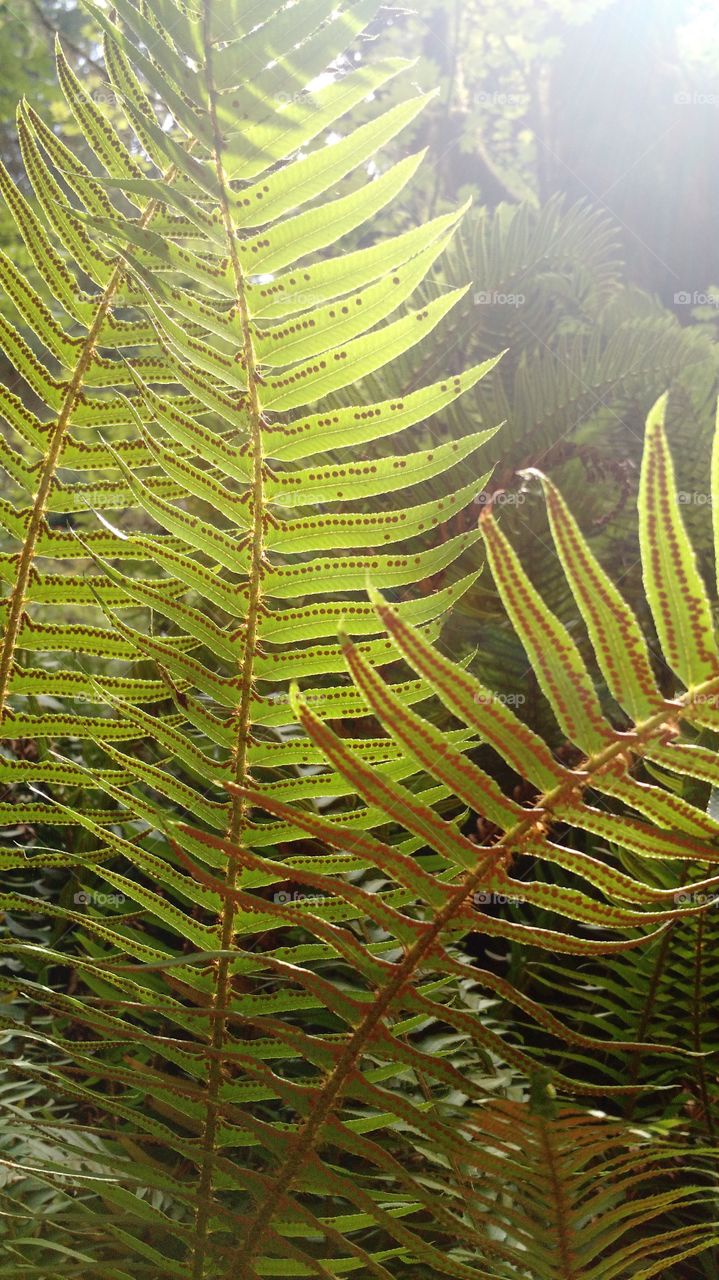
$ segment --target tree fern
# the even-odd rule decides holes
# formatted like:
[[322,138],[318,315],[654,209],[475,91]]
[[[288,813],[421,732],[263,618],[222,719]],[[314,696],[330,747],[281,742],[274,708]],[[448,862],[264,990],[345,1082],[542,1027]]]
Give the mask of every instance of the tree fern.
[[[412,156],[367,181],[367,162],[424,104],[422,94],[325,145],[308,146],[403,68],[396,59],[371,68],[342,54],[375,14],[375,4],[302,0],[258,18],[242,4],[115,3],[113,16],[87,3],[104,34],[107,68],[135,142],[119,136],[59,55],[62,88],[97,162],[86,168],[23,103],[18,128],[35,207],[5,178],[4,193],[47,291],[42,298],[5,262],[2,278],[31,340],[4,324],[4,350],[51,418],[48,424],[5,391],[4,467],[32,504],[2,507],[2,523],[19,548],[5,559],[8,596],[0,674],[3,735],[55,744],[36,761],[0,760],[1,780],[41,793],[3,806],[6,819],[54,826],[58,848],[3,852],[5,870],[64,869],[69,889],[56,901],[8,890],[3,909],[58,921],[54,939],[3,943],[14,967],[0,985],[53,1020],[34,1030],[31,1014],[7,1025],[26,1050],[15,1070],[86,1113],[97,1146],[85,1167],[25,1169],[56,1191],[70,1178],[78,1205],[67,1226],[76,1274],[109,1277],[403,1274],[407,1264],[458,1277],[522,1275],[525,1228],[521,1194],[500,1240],[482,1180],[500,1172],[475,1134],[500,1117],[486,1108],[501,1062],[528,1080],[543,1106],[553,1091],[624,1098],[637,1089],[559,1073],[547,1089],[540,1054],[476,1011],[477,986],[561,1043],[598,1053],[606,1040],[574,1028],[508,982],[466,965],[459,944],[473,930],[573,956],[621,955],[695,910],[641,878],[559,844],[555,823],[602,836],[641,857],[665,847],[705,866],[691,891],[713,892],[717,821],[693,804],[635,774],[643,762],[715,782],[712,754],[672,740],[683,724],[713,724],[719,672],[706,597],[672,493],[671,467],[658,411],[651,420],[641,510],[647,591],[663,649],[686,691],[669,701],[656,689],[641,629],[584,542],[555,489],[544,481],[555,541],[608,688],[633,727],[615,729],[572,638],[535,592],[489,507],[482,526],[427,545],[426,537],[485,487],[475,467],[491,427],[419,450],[403,433],[475,388],[495,358],[377,404],[365,395],[367,377],[430,336],[465,290],[442,292],[413,311],[406,302],[451,238],[460,212],[349,253],[324,254],[400,194],[420,159]],[[561,729],[583,758],[570,769],[502,701],[432,647],[445,613],[476,579],[481,535],[509,617]],[[614,1275],[643,1258],[645,1275],[713,1241],[702,1223],[650,1240],[656,1218],[708,1195],[700,1181],[686,1192],[631,1196]],[[530,789],[526,805],[475,759],[487,747]],[[512,874],[523,856],[573,876],[572,887]],[[484,895],[521,896],[529,921],[482,911]],[[638,1187],[633,1137],[608,1203]],[[480,813],[492,834],[479,850],[462,829],[468,807]],[[590,1208],[609,1249],[615,1226],[600,1195]],[[25,665],[27,651],[76,655],[65,666]],[[75,978],[65,991],[52,986],[47,973],[71,962]],[[404,492],[450,473],[441,496]],[[57,605],[89,612],[90,622],[55,621]],[[345,722],[371,718],[371,736],[339,734]],[[446,1034],[472,1051],[470,1065],[454,1062]],[[614,1051],[652,1053],[652,1044],[612,1040]],[[528,1151],[537,1140],[536,1110],[526,1113]],[[614,1130],[596,1138],[601,1151],[614,1151]],[[394,452],[364,456],[379,439]]]

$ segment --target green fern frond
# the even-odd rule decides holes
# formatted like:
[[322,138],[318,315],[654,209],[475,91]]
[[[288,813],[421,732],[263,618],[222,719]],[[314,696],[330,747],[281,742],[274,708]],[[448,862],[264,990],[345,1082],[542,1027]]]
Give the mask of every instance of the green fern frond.
[[[526,1221],[540,1150],[556,1144],[558,1173],[544,1204],[579,1192],[564,1153],[582,1122],[564,1112],[522,1111],[523,1163],[507,1147],[508,1105],[486,1105],[501,1070],[536,1082],[541,1052],[494,1016],[502,1006],[578,1058],[611,1051],[695,1060],[695,1050],[585,1031],[509,981],[468,965],[461,944],[470,932],[577,958],[624,956],[701,911],[643,874],[643,861],[667,847],[701,869],[686,892],[717,890],[717,819],[648,772],[717,781],[714,757],[682,731],[715,727],[719,674],[708,601],[678,509],[659,406],[649,423],[640,505],[646,595],[678,690],[670,700],[657,688],[642,631],[549,481],[542,481],[558,555],[609,693],[624,715],[617,729],[574,638],[537,592],[488,503],[479,529],[445,527],[488,483],[483,460],[496,423],[481,407],[482,381],[497,363],[491,348],[458,374],[453,360],[389,395],[368,390],[462,311],[467,283],[416,294],[458,227],[461,209],[390,239],[342,252],[343,236],[372,234],[374,217],[404,190],[422,157],[383,168],[381,148],[417,115],[427,94],[381,111],[383,89],[407,64],[344,56],[378,11],[376,1],[301,0],[259,14],[241,0],[97,6],[89,0],[127,130],[120,135],[59,53],[57,73],[92,160],[83,165],[25,103],[17,123],[33,204],[2,174],[2,189],[43,286],[36,292],[4,258],[0,274],[20,327],[1,322],[0,344],[40,404],[39,417],[7,390],[0,399],[8,430],[0,461],[21,496],[0,508],[11,551],[0,563],[8,594],[0,659],[0,728],[4,740],[38,742],[37,759],[0,759],[0,779],[17,789],[4,819],[42,824],[48,843],[1,853],[11,880],[0,904],[11,920],[42,917],[48,927],[39,942],[8,932],[0,990],[52,1022],[13,1024],[17,1073],[90,1117],[98,1148],[82,1168],[44,1161],[45,1187],[72,1186],[78,1209],[66,1221],[76,1275],[117,1277],[396,1276],[412,1266],[471,1280],[527,1274]],[[612,1189],[592,1195],[589,1224],[573,1207],[556,1227],[570,1234],[556,1271],[550,1231],[530,1265],[541,1276],[599,1275],[604,1258],[567,1270],[597,1242],[616,1276],[652,1273],[713,1243],[711,1227],[663,1225],[667,1214],[704,1203],[707,1187],[644,1189],[641,1142],[610,1127],[593,1130],[582,1176],[611,1161]],[[432,648],[448,611],[476,582],[482,538],[504,607],[557,725],[580,757],[573,768],[482,683]],[[570,1096],[634,1098],[640,1087],[556,1070],[552,1087]],[[558,825],[611,841],[638,861],[631,871],[576,850],[559,838]],[[508,260],[540,251],[557,211],[531,230],[517,220]],[[447,435],[453,405],[470,394],[481,411],[480,427]],[[356,130],[347,114],[372,94],[381,110]],[[463,829],[472,810],[489,833],[479,846]],[[47,978],[70,960],[75,977],[60,991]],[[608,378],[624,353],[591,351]],[[511,1166],[517,1198],[493,1208]],[[65,878],[53,898],[36,887],[51,872]],[[522,900],[505,913],[485,910],[487,897]],[[586,251],[585,222],[570,227],[576,254]],[[442,414],[437,436],[406,431]],[[651,1157],[659,1168],[681,1155],[658,1146]],[[22,1267],[43,1267],[21,1241]]]
[[[447,1024],[531,1075],[526,1052],[434,995],[437,974],[459,976],[465,968],[450,949],[472,927],[473,899],[508,898],[576,923],[572,933],[482,914],[481,930],[549,951],[585,955],[620,952],[641,940],[605,941],[607,932],[665,923],[682,915],[674,889],[659,889],[554,840],[552,828],[558,821],[589,833],[613,823],[615,842],[652,858],[653,824],[674,829],[666,844],[679,848],[689,839],[695,861],[716,864],[716,826],[704,811],[641,779],[639,768],[659,752],[666,767],[708,769],[708,762],[691,760],[696,748],[669,740],[681,728],[707,717],[719,690],[717,655],[702,623],[704,592],[680,521],[659,404],[648,425],[640,526],[648,597],[667,647],[686,627],[685,646],[672,648],[677,677],[690,687],[669,701],[656,688],[639,625],[589,550],[557,492],[544,480],[556,545],[610,691],[634,725],[630,732],[615,730],[597,699],[591,678],[570,635],[544,606],[488,509],[482,518],[489,558],[506,606],[562,729],[583,754],[582,764],[573,770],[561,765],[509,708],[439,655],[380,601],[377,609],[400,652],[452,712],[538,790],[528,809],[519,806],[446,737],[403,705],[348,639],[344,644],[352,677],[392,739],[422,768],[478,810],[498,834],[481,850],[415,795],[387,776],[379,776],[299,699],[298,720],[356,792],[434,853],[426,865],[399,856],[397,849],[305,810],[293,810],[268,787],[243,792],[249,800],[280,818],[282,841],[297,828],[320,843],[368,859],[362,868],[420,896],[425,906],[418,919],[396,910],[397,900],[346,881],[329,887],[318,850],[316,871],[293,865],[295,882],[316,896],[307,905],[275,903],[267,915],[298,923],[317,943],[328,942],[375,991],[368,1006],[351,1017],[343,988],[322,992],[326,1005],[351,1022],[345,1041],[309,1104],[294,1102],[299,1132],[287,1142],[276,1174],[253,1193],[259,1202],[241,1249],[246,1268],[253,1253],[280,1243],[273,1222],[277,1203],[300,1216],[312,1195],[321,1151],[328,1190],[335,1185],[331,1153],[353,1113],[360,1067],[375,1063],[391,1069],[401,1020],[417,1014]],[[601,1054],[608,1041],[547,1020],[545,1010],[507,984],[475,970],[471,976],[569,1044]],[[396,943],[395,962],[383,965],[335,922],[359,912]],[[288,864],[244,849],[241,853],[248,885],[284,878]],[[646,1269],[648,1276],[682,1256],[681,1243],[703,1249],[709,1228],[657,1236],[670,1254]],[[523,854],[570,872],[571,887],[511,874]],[[441,1263],[416,1233],[411,1247],[429,1266],[452,1275],[470,1274],[459,1256]],[[613,1275],[632,1275],[637,1255],[651,1260],[649,1246],[639,1244],[614,1252]],[[447,1147],[442,1206],[463,1203],[462,1187]],[[570,1091],[635,1093],[638,1086],[579,1083],[555,1076],[557,1086]],[[182,856],[206,884],[219,885],[195,863],[186,840],[208,839],[187,828]],[[385,1084],[382,1107],[388,1115],[405,1116]],[[352,914],[328,917],[324,908],[340,898]],[[318,980],[314,970],[292,976],[308,992]],[[665,1047],[624,1043],[624,1052],[667,1052]],[[243,887],[234,891],[238,905],[250,906],[253,894]],[[475,1234],[473,1257],[486,1256],[487,1240]],[[566,1260],[553,1275],[587,1274],[586,1269],[566,1270]],[[719,884],[718,876],[701,881],[705,895]],[[408,1241],[407,1223],[393,1233],[399,1244]],[[672,557],[657,557],[656,547],[674,546]],[[362,1200],[344,1187],[349,1204],[358,1209]],[[422,1076],[441,1084],[429,1062]],[[592,796],[601,794],[606,808],[598,812]],[[470,1080],[460,1086],[467,1099],[473,1096]],[[274,1264],[262,1258],[254,1275]],[[637,1200],[635,1226],[646,1207]],[[455,1227],[460,1241],[471,1224]],[[612,1215],[603,1226],[612,1240]],[[573,1257],[579,1241],[567,1244]]]

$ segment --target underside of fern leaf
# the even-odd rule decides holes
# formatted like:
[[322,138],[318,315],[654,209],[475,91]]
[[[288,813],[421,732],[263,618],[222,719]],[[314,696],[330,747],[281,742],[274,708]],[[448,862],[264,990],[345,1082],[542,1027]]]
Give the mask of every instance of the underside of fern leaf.
[[[540,1046],[497,1025],[500,1006],[572,1052],[693,1057],[691,1049],[578,1029],[511,982],[469,965],[462,942],[473,931],[561,956],[623,956],[701,909],[675,900],[684,883],[665,888],[577,850],[557,830],[592,833],[641,859],[667,855],[691,864],[690,891],[711,895],[719,884],[719,823],[696,805],[646,778],[647,767],[716,783],[714,754],[691,740],[695,727],[716,728],[719,673],[709,606],[678,511],[659,405],[649,425],[641,508],[646,591],[678,696],[659,695],[641,628],[592,554],[557,491],[542,477],[555,544],[615,708],[603,707],[579,649],[531,584],[490,510],[450,535],[445,527],[485,486],[477,464],[495,423],[455,440],[444,432],[442,412],[493,368],[494,358],[374,404],[363,381],[433,334],[464,290],[443,291],[416,309],[410,298],[452,238],[462,210],[372,243],[373,218],[402,192],[422,157],[384,166],[381,148],[415,118],[427,95],[381,110],[382,89],[407,65],[397,59],[368,65],[358,35],[376,19],[377,3],[303,0],[259,13],[240,1],[117,0],[111,12],[86,0],[99,27],[118,108],[111,121],[58,53],[58,76],[89,153],[80,161],[25,102],[17,121],[32,202],[0,173],[3,193],[35,266],[31,284],[3,257],[0,276],[19,323],[0,322],[0,344],[44,412],[3,390],[1,464],[21,496],[0,506],[11,549],[0,562],[8,588],[0,662],[0,732],[42,744],[37,760],[0,759],[0,777],[16,789],[1,817],[52,831],[45,848],[1,854],[11,884],[0,905],[14,917],[45,915],[58,927],[42,946],[11,935],[2,944],[15,969],[0,982],[29,1012],[8,1028],[24,1079],[87,1116],[93,1146],[73,1170],[68,1225],[77,1275],[175,1277],[397,1275],[592,1277],[592,1237],[614,1276],[647,1275],[712,1243],[710,1226],[674,1229],[669,1218],[679,1195],[662,1189],[661,1170],[682,1158],[678,1145],[632,1138],[614,1167],[617,1129],[597,1127],[590,1140],[611,1164],[608,1194],[555,1226],[569,1237],[563,1253],[546,1242],[526,1269],[527,1182],[543,1171],[541,1149],[565,1151],[580,1123],[553,1095],[633,1099],[642,1080],[612,1086],[561,1069],[545,1081]],[[569,768],[501,701],[433,647],[446,614],[479,575],[481,540],[509,617],[578,764]],[[30,868],[67,876],[57,901],[17,890],[11,877]],[[502,1070],[530,1083],[530,1098],[514,1110],[491,1102]],[[554,1212],[578,1189],[560,1154],[548,1193]],[[486,752],[529,788],[525,803],[484,764]],[[378,114],[356,129],[346,120],[372,94]],[[702,1171],[682,1203],[703,1206],[710,1185]],[[48,984],[47,973],[71,963],[75,975],[65,991]],[[480,847],[465,831],[471,809],[491,833]],[[483,909],[490,897],[518,899],[519,909],[497,915]],[[496,1226],[500,1179],[519,1187]],[[67,1174],[51,1163],[32,1172],[54,1189]],[[435,444],[418,450],[409,429],[427,421]],[[644,1157],[660,1170],[650,1193],[637,1170]],[[505,1136],[515,1114],[521,1160]]]

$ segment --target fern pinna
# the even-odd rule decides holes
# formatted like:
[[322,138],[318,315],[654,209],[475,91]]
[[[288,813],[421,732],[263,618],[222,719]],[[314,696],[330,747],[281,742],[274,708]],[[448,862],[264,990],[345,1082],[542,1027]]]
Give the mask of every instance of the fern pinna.
[[[68,884],[58,899],[7,891],[3,909],[57,921],[56,934],[42,945],[8,935],[3,989],[21,999],[8,1025],[21,1073],[84,1115],[94,1144],[67,1171],[59,1160],[30,1171],[47,1185],[73,1188],[60,1217],[76,1275],[127,1277],[370,1275],[528,1276],[521,1193],[498,1235],[492,1208],[499,1162],[477,1139],[500,1065],[531,1081],[536,1098],[516,1108],[529,1140],[551,1093],[633,1096],[642,1082],[612,1087],[562,1072],[542,1086],[536,1050],[494,1023],[495,1007],[515,1008],[544,1034],[591,1055],[609,1039],[574,1029],[511,982],[467,965],[461,942],[472,930],[571,956],[620,955],[696,909],[611,864],[558,843],[554,823],[601,835],[641,857],[663,851],[712,867],[718,824],[700,809],[636,775],[642,759],[713,782],[711,753],[673,740],[683,723],[712,725],[719,674],[705,599],[671,495],[671,471],[658,417],[652,420],[642,512],[647,584],[664,653],[688,691],[669,702],[658,694],[640,628],[593,557],[553,487],[544,481],[557,546],[609,689],[633,727],[614,729],[575,645],[532,588],[489,510],[480,529],[442,539],[434,533],[484,487],[475,460],[492,427],[418,451],[404,431],[437,415],[492,369],[493,359],[379,404],[362,396],[362,380],[430,335],[464,290],[444,291],[414,311],[407,301],[453,235],[461,210],[364,247],[341,250],[409,181],[421,156],[382,169],[380,148],[422,109],[422,94],[323,144],[329,128],[404,68],[397,59],[369,67],[353,45],[378,5],[306,0],[259,13],[246,3],[116,2],[111,13],[87,2],[100,28],[118,108],[111,121],[58,54],[59,77],[89,153],[80,160],[24,102],[17,125],[33,202],[3,177],[3,190],[37,270],[29,283],[4,259],[1,276],[27,337],[2,320],[3,348],[46,414],[3,390],[3,467],[26,497],[1,509],[14,548],[2,560],[8,592],[0,665],[2,736],[48,744],[38,760],[1,759],[0,776],[17,789],[2,818],[54,830],[54,847],[2,853],[7,872],[61,868]],[[561,727],[585,759],[571,770],[493,694],[431,647],[446,613],[475,580],[481,535],[504,603]],[[619,1171],[591,1215],[602,1258],[627,1233],[610,1274],[625,1276],[641,1256],[645,1275],[712,1242],[707,1225],[656,1225],[677,1204],[703,1204],[707,1186],[634,1195],[630,1212],[609,1218],[628,1188]],[[57,1245],[44,1227],[15,1249],[27,1274],[45,1274]],[[537,794],[523,805],[475,760],[488,747]],[[512,875],[522,855],[566,873],[566,884]],[[463,832],[465,806],[480,812],[495,835],[480,849]],[[520,895],[528,920],[481,910],[490,895]],[[580,1276],[569,1251],[547,1256],[548,1276]],[[680,1148],[651,1140],[656,1168],[683,1159]],[[626,1054],[675,1052],[634,1039],[611,1044]],[[448,473],[442,498],[413,489]],[[372,736],[336,732],[371,716]],[[71,963],[75,977],[64,987],[46,976]],[[628,1142],[623,1170],[647,1157]],[[433,697],[431,719],[413,709]]]

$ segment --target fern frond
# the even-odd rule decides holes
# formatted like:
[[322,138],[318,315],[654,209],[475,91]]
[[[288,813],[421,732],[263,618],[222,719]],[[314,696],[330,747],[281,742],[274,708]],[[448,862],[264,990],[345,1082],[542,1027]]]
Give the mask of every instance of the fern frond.
[[[352,789],[308,741],[286,736],[292,713],[272,692],[297,677],[318,682],[305,693],[332,714],[361,711],[361,698],[344,683],[342,650],[334,638],[338,616],[353,612],[362,652],[378,663],[395,658],[374,612],[361,599],[368,571],[388,590],[429,582],[473,547],[476,532],[427,545],[427,537],[475,495],[474,454],[492,433],[480,431],[465,443],[413,451],[404,444],[378,462],[357,455],[358,447],[399,434],[474,387],[495,361],[389,401],[322,411],[321,400],[354,384],[430,335],[464,291],[446,291],[416,311],[394,316],[448,243],[461,211],[367,249],[317,260],[317,254],[369,220],[403,189],[422,157],[408,157],[367,184],[363,166],[421,110],[426,94],[393,108],[328,147],[307,144],[404,68],[402,60],[331,71],[324,86],[305,87],[331,66],[376,10],[371,3],[336,9],[325,0],[304,0],[300,13],[279,8],[258,26],[209,3],[200,11],[169,4],[165,22],[124,0],[112,14],[87,4],[104,33],[109,72],[138,147],[127,147],[61,55],[57,67],[66,99],[97,163],[92,169],[79,162],[25,103],[17,116],[24,162],[44,223],[8,180],[4,189],[50,302],[32,292],[6,263],[3,280],[34,345],[8,326],[1,336],[8,356],[54,417],[47,426],[8,397],[7,418],[16,435],[2,455],[14,482],[33,496],[27,513],[8,505],[2,523],[22,546],[6,609],[0,680],[4,733],[58,743],[94,740],[105,763],[88,774],[78,760],[45,756],[12,771],[17,784],[100,792],[118,815],[112,831],[94,801],[74,819],[97,850],[79,863],[50,851],[45,864],[91,870],[172,938],[219,952],[209,1006],[195,1023],[208,1067],[205,1099],[198,1112],[196,1223],[191,1275],[205,1275],[214,1245],[209,1237],[223,1119],[223,1065],[228,1049],[232,943],[247,922],[231,897],[241,865],[233,853],[226,866],[226,895],[198,888],[185,895],[157,797],[204,821],[234,846],[251,828],[245,802],[237,793],[228,801],[224,782],[248,783],[256,769],[280,795],[352,797]],[[47,912],[78,930],[79,969],[90,988],[106,985],[91,956],[109,943],[154,962],[168,953],[149,947],[131,922],[97,923],[63,902]],[[402,606],[401,613],[435,638],[445,611],[475,580],[475,570]],[[360,757],[392,778],[413,777],[416,766],[383,738],[357,741]],[[79,670],[24,669],[16,655],[41,649],[77,653]],[[159,684],[107,666],[150,659],[174,714],[153,715],[147,708]],[[6,700],[53,693],[71,700],[61,711],[27,713]],[[425,684],[400,677],[395,686],[403,706],[429,694]],[[447,474],[455,490],[429,502],[416,488]],[[175,129],[160,128],[143,81],[174,116]],[[54,622],[53,608],[90,609],[90,621]],[[80,529],[59,532],[47,522],[53,512],[79,517]],[[62,574],[63,559],[92,563],[92,575]],[[61,381],[34,343],[70,370]],[[363,804],[355,821],[371,828],[376,813]],[[196,909],[217,913],[216,923],[191,922]],[[22,913],[30,904],[11,892],[5,901]],[[59,307],[85,334],[69,334]],[[102,1077],[120,1082],[117,1067],[107,1062]],[[40,557],[59,562],[49,573],[35,564]],[[81,1097],[60,1067],[61,1087]],[[97,530],[88,510],[108,513]],[[130,858],[129,877],[112,864]],[[396,493],[388,512],[376,500]],[[50,796],[32,811],[47,816]]]
[[[460,975],[465,967],[451,955],[451,944],[472,928],[473,900],[500,895],[578,923],[573,933],[482,915],[481,930],[550,951],[582,955],[619,953],[640,944],[641,939],[612,942],[581,933],[583,924],[605,932],[668,922],[683,913],[675,889],[660,889],[556,842],[551,829],[559,821],[591,833],[595,828],[594,792],[620,805],[614,814],[616,842],[636,850],[637,823],[630,810],[676,830],[666,842],[680,847],[690,834],[696,862],[715,863],[717,827],[704,811],[642,780],[639,767],[659,750],[679,761],[689,747],[664,748],[667,736],[703,717],[719,689],[716,652],[701,629],[702,587],[681,526],[658,405],[648,425],[645,472],[656,480],[643,489],[641,532],[650,604],[672,638],[681,626],[704,639],[701,670],[695,669],[687,692],[667,702],[654,687],[639,626],[595,560],[555,491],[546,483],[554,533],[582,614],[587,617],[598,659],[625,714],[634,710],[632,731],[616,731],[601,708],[589,674],[571,638],[545,607],[488,510],[482,518],[491,564],[509,612],[561,726],[585,756],[576,770],[561,765],[505,705],[435,652],[380,601],[377,609],[400,653],[457,716],[539,790],[529,809],[523,810],[445,736],[404,706],[348,639],[344,644],[352,679],[390,735],[428,773],[473,805],[501,834],[482,850],[393,778],[377,773],[298,699],[298,721],[357,793],[435,854],[422,866],[388,845],[322,817],[290,808],[267,788],[244,789],[247,799],[281,818],[283,840],[294,825],[323,845],[365,858],[364,869],[421,898],[426,905],[418,920],[395,908],[403,900],[345,881],[330,888],[320,852],[315,857],[319,874],[294,861],[292,878],[317,895],[307,905],[276,903],[262,909],[279,921],[295,919],[319,943],[328,942],[375,991],[364,1013],[358,1007],[343,1044],[308,1107],[295,1102],[299,1131],[288,1142],[277,1173],[253,1192],[259,1202],[242,1244],[245,1268],[252,1254],[280,1241],[272,1226],[276,1205],[300,1215],[318,1175],[316,1151],[342,1144],[338,1123],[348,1124],[362,1060],[391,1064],[401,1018],[419,1014],[448,1025],[530,1073],[527,1054],[433,994],[437,974]],[[383,962],[330,920],[324,908],[340,899],[394,940],[396,960]],[[238,905],[249,907],[254,896],[249,886],[285,876],[288,863],[242,849],[247,887],[233,891]],[[691,1250],[706,1247],[706,1228],[656,1236],[662,1261],[647,1267],[647,1276],[683,1256],[682,1241]],[[511,874],[523,854],[571,873],[572,888]],[[481,972],[473,976],[550,1029],[542,1008]],[[429,1266],[453,1275],[469,1274],[459,1257],[442,1263],[416,1235],[411,1246]],[[610,1043],[554,1022],[550,1030],[568,1043],[601,1052]],[[614,1250],[611,1274],[629,1275],[638,1255],[650,1261],[649,1246]],[[218,842],[186,827],[181,857],[205,883],[220,887],[195,861],[186,841]],[[621,666],[598,621],[603,612],[625,635]],[[461,1189],[444,1170],[444,1206],[459,1202]],[[322,984],[324,1004],[340,1014],[346,997]],[[659,561],[654,547],[670,540],[683,551]],[[557,1077],[558,1087],[592,1093],[595,1086]],[[669,1207],[663,1197],[636,1205],[637,1225],[645,1208]],[[667,1052],[658,1045],[623,1044],[632,1053]],[[293,973],[302,990],[313,990],[316,974]],[[389,1097],[385,1085],[383,1105],[387,1114],[406,1115]],[[637,1085],[604,1086],[596,1092],[635,1092]],[[677,650],[677,676],[687,678],[683,650]],[[327,1191],[335,1187],[333,1167],[324,1160]],[[702,881],[704,897],[719,884],[719,876]],[[475,1235],[475,1255],[484,1256],[486,1238]],[[612,1241],[615,1220],[610,1213],[603,1229]],[[344,1187],[349,1202],[357,1208],[361,1200]],[[407,1223],[394,1239],[407,1243]],[[432,1080],[434,1067],[428,1063],[422,1073]],[[461,1089],[472,1098],[471,1081]]]
[[[0,724],[4,738],[33,737],[38,758],[0,761],[0,777],[21,792],[11,816],[54,826],[63,845],[7,851],[9,874],[61,872],[67,880],[53,899],[12,879],[0,903],[11,919],[43,915],[52,931],[36,943],[11,934],[1,948],[15,967],[0,989],[53,1016],[38,1060],[28,1051],[17,1070],[91,1116],[103,1138],[91,1167],[69,1171],[82,1209],[71,1228],[77,1274],[219,1280],[224,1276],[369,1274],[386,1280],[411,1266],[471,1280],[527,1274],[526,1221],[538,1149],[554,1142],[562,1153],[579,1120],[522,1112],[526,1163],[520,1171],[501,1127],[510,1111],[485,1106],[502,1069],[541,1084],[540,1052],[493,1017],[504,1004],[569,1052],[692,1056],[695,1051],[582,1030],[504,978],[469,967],[461,943],[471,931],[578,958],[623,956],[701,911],[643,875],[643,860],[665,845],[700,868],[702,893],[717,889],[717,819],[649,774],[649,767],[714,783],[717,766],[689,730],[714,725],[719,670],[705,594],[677,506],[659,407],[651,419],[640,508],[646,587],[660,641],[683,689],[669,701],[654,686],[641,630],[548,482],[544,482],[557,548],[608,688],[631,727],[615,728],[577,643],[534,588],[489,506],[480,530],[443,527],[488,481],[476,471],[496,421],[448,439],[404,434],[479,389],[497,361],[489,350],[461,374],[453,363],[375,401],[367,389],[462,310],[466,283],[415,296],[458,225],[461,209],[392,239],[342,252],[342,238],[363,229],[406,188],[421,156],[384,168],[380,148],[415,118],[427,95],[391,107],[353,131],[346,115],[404,69],[397,59],[371,66],[344,53],[377,12],[376,1],[299,0],[259,16],[240,0],[98,6],[89,1],[132,143],[126,143],[59,53],[60,84],[94,160],[81,164],[24,103],[17,124],[37,211],[2,174],[2,188],[43,285],[34,292],[4,260],[0,272],[23,332],[3,321],[0,342],[43,408],[39,418],[7,391],[1,399],[10,435],[0,461],[24,497],[0,506],[0,522],[20,550],[0,563],[10,586],[0,658]],[[476,581],[481,538],[510,620],[560,728],[583,758],[573,769],[469,672],[432,648],[448,610]],[[596,1234],[619,1278],[710,1246],[712,1228],[663,1226],[663,1215],[703,1203],[706,1188],[645,1190],[632,1137],[585,1218],[562,1221],[580,1254]],[[610,839],[637,860],[636,871],[576,851],[560,840],[558,825]],[[571,1095],[634,1097],[640,1087],[556,1071],[553,1087]],[[498,1240],[491,1182],[510,1166],[521,1185]],[[615,1162],[617,1130],[606,1127],[586,1156]],[[547,226],[528,238],[520,223],[513,255],[539,251]],[[489,834],[480,847],[464,831],[467,811],[478,811]],[[75,979],[63,992],[45,981],[70,955]],[[486,911],[486,895],[523,900],[503,914]],[[536,1266],[564,1278],[543,1240]],[[22,1045],[35,1045],[31,1021],[12,1029]],[[476,1138],[494,1125],[498,1155]],[[52,652],[77,655],[67,667],[50,667]],[[340,121],[344,134],[327,147],[326,129]],[[621,663],[608,639],[627,636]],[[464,1048],[456,1061],[442,1037]]]

